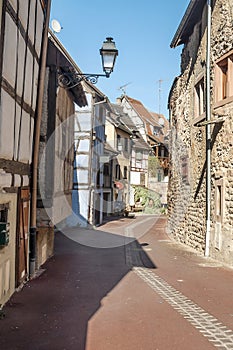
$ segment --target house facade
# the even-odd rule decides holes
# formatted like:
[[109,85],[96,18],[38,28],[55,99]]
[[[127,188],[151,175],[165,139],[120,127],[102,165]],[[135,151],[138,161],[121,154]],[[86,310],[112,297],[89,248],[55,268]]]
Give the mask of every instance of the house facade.
[[1,110],[0,119],[0,242],[0,304],[4,304],[9,299],[16,287],[29,277],[29,238],[30,216],[30,183],[33,152],[34,126],[35,122],[38,90],[38,83],[42,50],[42,41],[45,22],[49,15],[46,1],[9,0],[0,2],[1,25],[0,54],[0,82],[1,86],[0,93],[0,106]]
[[37,240],[36,244],[37,256],[37,267],[44,263],[53,253],[54,237],[54,226],[62,228],[65,223],[67,217],[72,214],[73,167],[74,153],[74,134],[75,106],[77,105],[81,107],[87,104],[86,97],[81,84],[77,84],[73,87],[68,88],[64,84],[58,85],[58,71],[64,74],[68,71],[75,68],[66,50],[55,36],[51,33],[48,44],[47,57],[47,64],[44,88],[43,109],[40,136],[39,178],[38,185],[37,212]]
[[153,151],[150,155],[148,159],[148,163],[149,169],[148,173],[149,181],[149,188],[154,191],[160,195],[161,204],[165,209],[167,206],[167,197],[168,183],[169,161],[169,122],[164,115],[150,112],[153,119],[154,119],[153,123],[150,127],[149,133],[150,141]]
[[[164,116],[150,111],[144,106],[142,102],[125,95],[118,99],[118,103],[122,105],[125,113],[127,113],[134,124],[137,131],[140,136],[138,139],[134,138],[132,157],[131,180],[131,185],[137,185],[144,186],[149,189],[158,193],[161,197],[161,202],[165,207],[167,204],[167,198],[168,176],[169,162],[168,139],[168,121]],[[147,171],[151,169],[150,164],[153,166],[153,171]]]
[[75,127],[74,131],[75,139],[75,159],[74,176],[73,199],[73,219],[68,223],[71,225],[79,225],[86,227],[89,225],[93,226],[101,224],[103,220],[103,216],[104,198],[109,191],[104,189],[104,179],[102,159],[105,151],[105,121],[108,105],[105,95],[101,92],[91,83],[84,82],[83,86],[87,102],[86,107],[76,107],[75,116]]
[[178,240],[200,251],[204,251],[206,255],[233,266],[233,195],[232,191],[233,179],[233,165],[232,161],[233,151],[232,145],[233,127],[233,91],[232,87],[233,75],[233,16],[231,3],[227,1],[216,0],[209,3],[200,0],[191,1],[170,46],[184,45],[181,57],[181,74],[174,81],[170,94],[169,101],[171,132],[170,148],[171,152],[171,164],[169,194],[169,231]]
[[[123,112],[123,108],[116,104],[111,104],[111,111],[107,115],[106,123],[105,127],[106,141],[111,147],[115,152],[110,159],[109,163],[111,171],[112,200],[112,213],[120,213],[129,206],[130,198],[130,184],[131,164],[132,146],[132,142],[133,128],[132,123],[128,116]],[[105,163],[105,168],[107,165]]]

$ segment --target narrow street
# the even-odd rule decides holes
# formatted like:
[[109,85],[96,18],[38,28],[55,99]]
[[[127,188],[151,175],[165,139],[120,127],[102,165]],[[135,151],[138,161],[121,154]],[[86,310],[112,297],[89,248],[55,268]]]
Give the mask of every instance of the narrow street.
[[[15,293],[3,310],[5,315],[0,321],[0,349],[9,350],[23,349],[36,350],[156,350],[190,350],[233,349],[233,271],[212,260],[207,259],[171,240],[166,234],[166,219],[152,216],[138,216],[134,219],[124,218],[108,222],[95,230],[76,229],[65,234],[57,233],[55,243],[55,254],[44,266],[39,277],[31,281],[20,291]],[[95,248],[95,240],[101,243],[101,236],[106,243],[106,236],[113,245],[109,248]],[[89,246],[80,243],[85,241],[84,235],[88,236]],[[132,239],[132,235],[138,239]]]

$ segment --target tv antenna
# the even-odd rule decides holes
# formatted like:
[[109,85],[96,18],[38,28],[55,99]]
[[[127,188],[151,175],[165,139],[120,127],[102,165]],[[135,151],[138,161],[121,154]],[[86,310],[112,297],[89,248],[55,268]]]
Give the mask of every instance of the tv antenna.
[[60,32],[63,28],[60,24],[58,20],[54,19],[51,21],[51,26],[54,34],[55,33],[60,33]]
[[125,94],[126,96],[126,87],[132,83],[133,82],[129,82],[119,87],[118,90],[121,90],[124,96]]

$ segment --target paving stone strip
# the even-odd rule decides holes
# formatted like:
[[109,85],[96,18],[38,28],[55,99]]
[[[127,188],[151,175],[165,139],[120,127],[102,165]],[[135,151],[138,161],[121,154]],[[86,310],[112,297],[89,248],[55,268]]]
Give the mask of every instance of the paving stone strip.
[[[204,336],[216,347],[223,350],[233,350],[233,330],[229,329],[213,316],[186,297],[160,277],[154,274],[152,270],[144,266],[142,261],[138,242],[136,240],[130,244],[125,245],[126,264],[149,286],[167,302],[188,321]],[[138,223],[131,225],[125,229],[125,237],[133,237],[134,230],[136,229],[137,225],[148,222],[151,218],[146,218]],[[143,251],[142,247],[141,251]]]
[[[200,307],[196,304],[190,300],[177,290],[171,286],[165,281],[161,278],[153,273],[151,270],[144,267],[138,267],[134,266],[133,271],[149,286],[157,293],[188,321],[201,333],[216,347],[220,349],[229,350],[233,350],[233,331],[229,329],[213,316]],[[132,263],[134,259],[131,258],[128,263]]]

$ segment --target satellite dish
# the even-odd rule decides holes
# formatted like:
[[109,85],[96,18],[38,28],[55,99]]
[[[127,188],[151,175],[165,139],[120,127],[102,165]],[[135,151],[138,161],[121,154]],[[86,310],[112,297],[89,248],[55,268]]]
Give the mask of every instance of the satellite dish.
[[161,116],[158,121],[161,126],[164,126],[165,123],[163,118]]
[[53,32],[60,33],[60,32],[62,28],[59,22],[55,19],[54,18],[51,22],[51,27],[52,25]]

